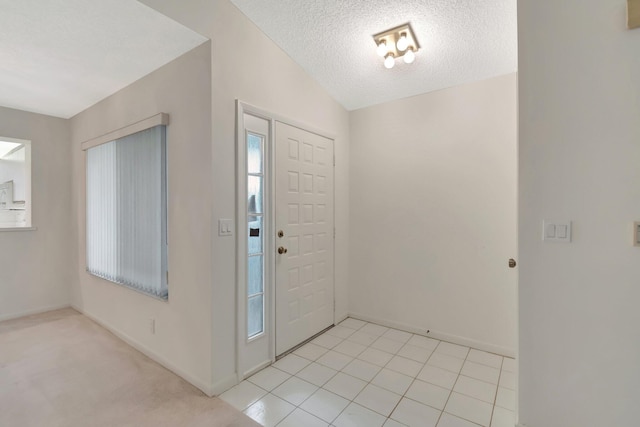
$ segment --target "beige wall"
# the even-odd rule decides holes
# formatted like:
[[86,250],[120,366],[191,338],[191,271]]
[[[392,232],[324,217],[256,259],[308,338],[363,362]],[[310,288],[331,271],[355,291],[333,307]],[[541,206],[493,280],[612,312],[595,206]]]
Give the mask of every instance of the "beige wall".
[[69,141],[69,128],[67,120],[6,108],[0,106],[0,136],[32,140],[32,224],[38,230],[30,231],[0,231],[0,320],[43,311],[68,305],[70,296],[69,287],[72,277],[74,260],[71,248],[72,223],[69,211],[71,196],[71,153]]
[[350,208],[350,258],[349,311],[356,316],[423,333],[429,330],[432,336],[508,355],[514,355],[516,346],[516,272],[507,268],[507,259],[516,256],[516,75],[512,74],[363,109],[351,112],[351,151],[350,174],[351,194],[356,195]]
[[[235,238],[217,236],[216,222],[221,218],[235,218],[235,99],[336,135],[336,320],[342,320],[349,311],[418,330],[425,328],[505,352],[513,348],[512,313],[504,306],[514,292],[513,274],[503,272],[506,259],[513,254],[504,230],[513,227],[513,207],[492,197],[492,189],[503,183],[505,194],[513,194],[514,163],[509,168],[500,161],[515,156],[514,131],[515,77],[509,76],[374,107],[349,114],[227,0],[207,1],[143,0],[147,4],[213,40],[75,116],[70,122],[72,150],[67,143],[67,183],[72,170],[71,193],[67,193],[66,207],[74,206],[65,220],[75,228],[66,235],[66,264],[75,266],[67,281],[72,283],[72,304],[210,394],[221,392],[235,382],[235,319],[236,313]],[[169,114],[169,240],[170,302],[159,301],[85,273],[84,223],[84,156],[79,143],[162,111]],[[423,179],[426,175],[428,184],[453,177],[455,186],[428,189],[442,203],[452,201],[458,217],[442,218],[455,239],[439,234],[435,243],[446,246],[447,261],[424,276],[421,243],[415,240],[413,221],[426,227],[420,235],[430,240],[439,228],[416,216],[416,210],[435,206],[433,199],[416,199],[415,192],[424,193]],[[452,269],[453,254],[461,245],[469,263],[490,265],[486,276],[469,278]],[[432,169],[406,168],[406,161],[413,162],[412,150],[425,150],[425,139],[415,139],[416,133],[438,142],[429,160]],[[370,267],[361,249],[388,264],[389,254],[384,245],[391,237],[395,248],[392,258],[396,271],[388,266]],[[502,220],[500,231],[488,237],[487,225],[471,222],[464,214],[476,219]],[[375,183],[387,170],[390,161],[396,173],[407,172],[408,181],[397,175],[388,183]],[[384,218],[399,218],[400,232],[380,230]],[[481,229],[471,242],[458,226],[471,228],[477,224]],[[503,253],[483,246],[484,238],[503,244]],[[350,157],[350,119],[358,154]],[[349,201],[350,178],[356,183],[358,197]],[[446,321],[444,307],[453,312],[467,316]],[[473,306],[479,297],[496,311]],[[355,233],[350,240],[357,246],[349,251],[349,220]],[[156,335],[149,332],[148,319],[156,319]],[[399,285],[410,298],[397,299]],[[444,193],[454,187],[460,191],[450,198]],[[475,179],[492,165],[488,178]],[[425,120],[424,110],[431,112],[434,121]],[[415,128],[405,122],[409,117],[417,120]],[[453,161],[455,170],[447,170],[445,161]],[[397,204],[397,210],[386,203],[391,199]],[[436,283],[435,287],[423,288],[423,283]],[[483,216],[471,211],[481,206]],[[434,296],[441,297],[441,304],[434,303]],[[355,280],[349,284],[350,268]],[[49,247],[43,254],[57,252]],[[385,296],[390,306],[380,303]],[[432,309],[426,312],[422,300]]]
[[[640,419],[640,343],[638,339],[640,288],[640,248],[632,246],[632,223],[640,218],[640,30],[626,30],[626,0],[520,0],[518,5],[519,19],[519,99],[520,103],[519,240],[520,264],[519,289],[520,358],[519,399],[520,423],[529,427],[604,426],[636,426]],[[573,241],[568,244],[549,244],[541,241],[543,219],[573,220]]]
[[[73,166],[73,207],[77,253],[76,271],[77,279],[73,291],[73,305],[205,391],[210,393],[211,377],[212,294],[211,247],[212,224],[211,215],[212,203],[211,184],[212,176],[211,153],[211,74],[210,43],[207,42],[172,62],[72,118],[71,131]],[[161,112],[170,114],[170,124],[167,128],[168,160],[168,181],[169,301],[164,302],[90,275],[85,270],[85,173],[84,154],[79,146],[82,142]],[[148,322],[152,318],[156,321],[155,334],[151,334]]]
[[[213,155],[213,178],[211,188],[213,199],[213,220],[235,217],[235,99],[245,102],[336,135],[335,145],[336,157],[336,265],[336,317],[341,320],[347,312],[348,252],[348,169],[349,155],[348,132],[348,113],[322,88],[227,0],[208,1],[194,0],[179,2],[168,0],[143,0],[144,3],[212,39]],[[213,282],[213,366],[214,390],[221,391],[235,382],[235,329],[230,325],[235,325],[236,292],[235,283],[235,239],[214,235],[211,263]]]

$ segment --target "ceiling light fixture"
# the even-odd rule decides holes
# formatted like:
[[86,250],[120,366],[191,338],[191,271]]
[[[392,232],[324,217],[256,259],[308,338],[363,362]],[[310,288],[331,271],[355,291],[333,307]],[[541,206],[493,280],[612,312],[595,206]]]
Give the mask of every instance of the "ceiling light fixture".
[[414,62],[415,58],[415,54],[412,47],[408,47],[404,55],[404,62],[408,64]]
[[395,59],[403,57],[405,63],[409,64],[415,61],[415,53],[421,48],[409,23],[408,23],[374,35],[373,38],[377,47],[376,53],[384,58],[384,66],[389,69],[395,65]]
[[394,55],[393,53],[389,53],[385,56],[384,65],[387,69],[389,69],[393,68],[395,64],[395,60]]
[[406,51],[409,45],[409,42],[407,38],[406,33],[403,32],[398,40],[396,44],[397,48],[400,51]]
[[388,48],[385,40],[383,40],[378,44],[377,49],[377,54],[382,57],[385,57],[389,50]]

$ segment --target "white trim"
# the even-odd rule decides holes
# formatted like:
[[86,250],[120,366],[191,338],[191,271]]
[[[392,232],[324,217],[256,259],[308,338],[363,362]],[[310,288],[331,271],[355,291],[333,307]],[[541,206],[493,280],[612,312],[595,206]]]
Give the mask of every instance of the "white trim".
[[82,151],[85,151],[93,147],[110,142],[117,139],[160,125],[169,125],[169,115],[165,113],[160,113],[137,122],[108,133],[86,141],[81,144]]
[[251,368],[245,372],[240,374],[237,379],[239,383],[243,378],[247,378],[252,375],[272,364],[272,360],[267,360]]
[[[247,368],[243,365],[243,355],[247,355],[247,346],[255,343],[253,348],[260,352],[266,350],[266,358],[255,365],[265,367],[275,361],[275,316],[274,279],[275,275],[272,267],[274,260],[272,251],[274,230],[274,212],[271,196],[273,188],[272,184],[273,126],[273,120],[262,112],[255,112],[236,99],[236,157],[235,161],[236,171],[236,279],[236,361],[235,371],[239,381],[244,379],[251,373],[255,372],[255,368]],[[245,114],[266,122],[268,128],[264,134],[263,161],[263,227],[264,237],[263,246],[264,290],[264,325],[263,332],[257,336],[249,339],[246,335],[246,328],[247,300],[246,293],[247,235],[246,229],[247,219],[247,201],[245,197],[247,189],[246,145],[247,125],[244,120]],[[266,347],[259,345],[262,340],[266,341]],[[261,136],[262,132],[252,131]]]
[[[346,313],[339,316],[338,316],[334,314],[334,325],[337,325],[348,318],[349,317],[348,313]],[[335,306],[335,297],[334,299],[334,308]]]
[[4,321],[43,313],[72,307],[72,305],[68,303],[64,304],[57,305],[49,306],[28,310],[0,316],[0,321]]
[[23,231],[36,231],[37,229],[37,227],[32,226],[30,227],[14,227],[0,228],[0,232],[4,232]]
[[[337,139],[337,135],[315,127],[303,122],[297,121],[281,115],[273,113],[268,110],[237,100],[236,100],[238,107],[243,109],[244,112],[273,122],[277,121],[323,137],[333,140],[334,144]],[[335,146],[334,148],[334,155],[335,153]]]
[[[335,166],[335,143],[338,135],[289,118],[270,111],[236,99],[236,133],[235,137],[236,147],[236,216],[235,220],[238,226],[246,223],[246,202],[238,196],[246,191],[243,186],[246,180],[246,165],[239,163],[244,160],[245,148],[240,146],[240,140],[245,134],[244,113],[265,120],[269,122],[269,139],[264,162],[265,216],[263,224],[266,236],[264,242],[265,248],[275,248],[275,203],[272,197],[275,193],[275,179],[274,175],[275,159],[275,123],[279,122],[320,136],[332,140]],[[241,262],[246,252],[246,239],[241,232],[236,232],[236,239],[236,355],[236,373],[239,379],[246,378],[246,373],[240,372],[240,355],[242,343],[246,340],[240,327],[244,322],[239,304],[245,299],[242,293],[244,288],[241,282],[245,277],[243,270],[245,264]],[[273,253],[265,249],[265,279],[269,279],[265,286],[265,295],[268,291],[269,302],[267,307],[265,302],[265,322],[269,324],[265,329],[266,337],[269,341],[269,359],[258,365],[263,367],[275,362],[276,353],[275,342],[275,308],[276,304],[275,291],[275,273]],[[335,321],[335,273],[335,239],[331,239],[334,247],[334,278],[333,282],[334,290],[334,323]],[[334,207],[333,211],[335,228],[335,167],[334,168]],[[342,321],[349,316],[345,314]],[[254,371],[250,369],[247,373]]]
[[240,309],[240,304],[244,304],[244,287],[241,283],[245,280],[244,267],[244,252],[246,252],[246,243],[241,240],[240,223],[243,228],[246,221],[246,215],[243,209],[240,194],[244,194],[244,190],[240,191],[242,184],[247,178],[240,179],[246,171],[246,166],[240,167],[242,157],[245,157],[245,148],[240,144],[240,139],[244,134],[244,111],[241,104],[236,99],[236,124],[235,147],[235,178],[236,182],[235,197],[236,214],[235,217],[236,231],[235,236],[236,240],[235,245],[236,249],[235,260],[235,276],[236,280],[235,287],[236,294],[235,311],[235,370],[236,382],[242,379],[239,372],[242,347],[241,343],[245,342],[241,338],[244,328],[240,327],[246,322],[243,318],[245,311]]
[[[199,389],[205,394],[210,397],[214,396],[214,392],[212,384],[204,382],[179,368],[159,354],[128,335],[112,327],[99,318],[86,312],[73,304],[70,306],[109,331],[129,345],[143,354],[179,376]],[[215,386],[221,386],[219,381]]]
[[432,330],[426,335],[424,328],[421,328],[403,323],[357,313],[350,312],[348,317],[378,324],[384,326],[397,329],[432,338],[452,343],[461,345],[507,357],[515,358],[516,354],[515,350],[505,347],[483,342],[468,338]]
[[[266,229],[272,231],[267,234],[268,240],[267,244],[275,251],[276,239],[276,217],[275,188],[276,179],[275,175],[276,155],[276,140],[275,119],[271,115],[269,118],[269,147],[267,151],[268,157],[266,155],[264,161],[268,166],[268,183],[269,199],[266,206],[269,215],[268,222],[265,222]],[[269,259],[267,274],[269,279],[269,290],[270,294],[269,309],[269,319],[271,327],[269,345],[269,356],[273,364],[276,360],[276,281],[275,252],[271,252]],[[245,106],[249,111],[254,112],[258,108]]]
[[221,380],[216,382],[211,385],[211,394],[206,394],[211,397],[218,396],[233,387],[239,383],[237,376],[234,373]]
[[[32,190],[32,141],[23,139],[0,136],[0,140],[4,141],[22,144],[22,146],[18,147],[7,154],[7,155],[23,148],[25,149],[25,156],[24,165],[25,169],[24,173],[25,177],[25,224],[29,225],[26,227],[8,227],[0,228],[0,231],[35,231],[36,229],[32,224],[33,211]],[[18,228],[21,230],[13,230]]]
[[[14,138],[4,136],[0,136],[0,141],[15,143],[26,145],[31,143],[31,140],[29,140]],[[16,150],[20,148],[22,147],[16,147]],[[9,154],[11,153],[6,153]]]

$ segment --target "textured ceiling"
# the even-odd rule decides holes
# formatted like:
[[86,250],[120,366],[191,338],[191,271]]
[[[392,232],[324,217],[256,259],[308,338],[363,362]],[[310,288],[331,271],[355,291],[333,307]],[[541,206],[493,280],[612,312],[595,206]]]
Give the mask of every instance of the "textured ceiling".
[[0,105],[8,107],[66,118],[74,115],[204,42],[205,38],[135,0],[0,0]]
[[[230,0],[266,34],[323,86],[348,110],[352,110],[392,100],[514,72],[517,68],[517,29],[516,0],[399,0],[393,1],[367,0]],[[385,69],[381,58],[376,55],[372,35],[410,21],[421,47],[414,63],[409,65],[398,60],[392,70]]]

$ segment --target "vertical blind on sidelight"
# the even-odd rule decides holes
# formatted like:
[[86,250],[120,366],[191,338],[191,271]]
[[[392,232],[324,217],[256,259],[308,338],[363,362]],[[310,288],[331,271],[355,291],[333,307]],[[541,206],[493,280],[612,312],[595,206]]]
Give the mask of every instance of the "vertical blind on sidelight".
[[87,148],[86,193],[86,241],[87,271],[94,275],[162,299],[168,299],[167,266],[167,224],[166,127],[162,124],[117,139]]

